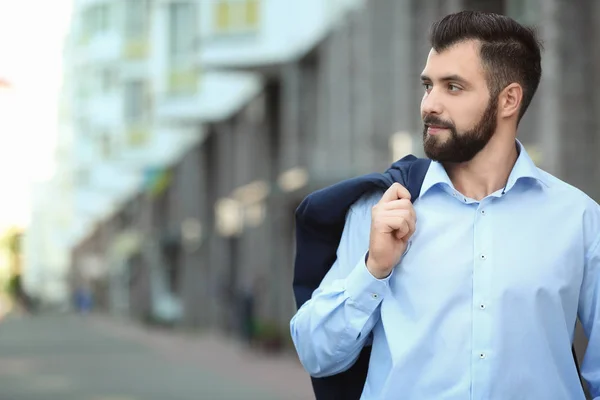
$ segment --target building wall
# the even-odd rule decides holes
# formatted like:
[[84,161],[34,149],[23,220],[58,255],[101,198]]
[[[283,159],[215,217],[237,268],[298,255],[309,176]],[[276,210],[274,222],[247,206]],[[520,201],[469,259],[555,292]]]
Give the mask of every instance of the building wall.
[[598,133],[600,126],[594,112],[597,108],[598,94],[596,90],[590,90],[590,86],[598,76],[598,65],[594,63],[598,50],[592,39],[597,28],[594,28],[594,2],[582,0],[575,2],[558,1],[555,17],[561,33],[556,43],[559,62],[558,126],[560,130],[560,142],[558,156],[563,161],[558,174],[570,183],[584,190],[597,199],[600,195],[598,184],[598,159],[595,155],[599,148],[600,137]]

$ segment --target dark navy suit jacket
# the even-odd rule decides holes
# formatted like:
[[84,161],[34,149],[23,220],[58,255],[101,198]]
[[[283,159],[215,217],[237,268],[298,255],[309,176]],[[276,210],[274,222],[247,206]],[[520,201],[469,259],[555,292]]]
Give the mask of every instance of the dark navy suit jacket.
[[[419,195],[424,178],[431,161],[410,155],[396,162],[384,173],[375,173],[346,180],[315,192],[306,197],[296,210],[296,251],[293,290],[298,309],[309,300],[335,261],[337,249],[344,227],[347,212],[353,203],[366,193],[381,189],[385,190],[395,182],[399,182],[409,190],[413,203]],[[366,346],[353,366],[348,370],[337,375],[323,378],[311,378],[317,400],[347,400],[360,398],[366,378],[371,348]]]

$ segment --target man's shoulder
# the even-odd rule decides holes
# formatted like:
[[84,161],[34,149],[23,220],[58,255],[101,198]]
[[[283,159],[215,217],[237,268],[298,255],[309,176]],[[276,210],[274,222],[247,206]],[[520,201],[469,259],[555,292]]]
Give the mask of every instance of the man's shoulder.
[[574,205],[579,205],[587,207],[599,207],[595,200],[594,200],[585,192],[581,189],[577,187],[540,168],[538,168],[539,173],[542,180],[547,186],[550,196],[559,198],[565,200]]
[[576,187],[553,175],[548,172],[538,168],[540,176],[546,185],[548,193],[548,201],[557,202],[562,208],[568,212],[570,218],[578,218],[581,222],[583,228],[589,238],[593,236],[595,238],[600,232],[600,205],[589,195],[581,189]]
[[560,179],[545,171],[539,170],[551,189],[550,193],[552,198],[556,198],[565,203],[566,208],[569,214],[569,218],[578,218],[581,222],[583,233],[584,246],[588,257],[600,247],[600,205],[589,195],[582,190]]

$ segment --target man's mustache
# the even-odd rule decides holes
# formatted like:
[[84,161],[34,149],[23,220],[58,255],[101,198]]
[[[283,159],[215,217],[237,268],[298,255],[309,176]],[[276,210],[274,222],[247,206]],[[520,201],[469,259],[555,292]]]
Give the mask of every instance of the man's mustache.
[[429,115],[424,118],[423,119],[424,124],[428,126],[432,126],[447,129],[454,129],[454,125],[451,123],[434,116]]

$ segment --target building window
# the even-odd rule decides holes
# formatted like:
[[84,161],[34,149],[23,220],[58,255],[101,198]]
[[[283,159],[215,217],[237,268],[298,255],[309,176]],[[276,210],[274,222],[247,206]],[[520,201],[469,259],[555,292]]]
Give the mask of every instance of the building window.
[[125,3],[125,36],[129,39],[136,39],[145,38],[147,35],[149,27],[149,0],[127,0]]
[[110,68],[102,68],[99,72],[99,92],[103,94],[109,93],[113,90],[116,85],[116,78],[114,70]]
[[83,18],[83,29],[85,38],[89,38],[108,32],[111,28],[111,21],[112,17],[111,13],[111,9],[108,4],[101,4],[97,5],[91,6],[84,11]]
[[169,52],[168,91],[172,94],[187,94],[195,93],[197,88],[198,74],[196,67],[196,49],[197,31],[196,4],[187,2],[179,2],[170,4],[169,13]]
[[169,53],[171,58],[176,60],[182,57],[187,57],[195,53],[196,33],[196,8],[195,4],[186,2],[170,3],[169,10]]
[[140,81],[127,82],[125,86],[125,120],[129,123],[137,123],[143,120],[145,112],[144,108],[145,96],[144,83]]
[[112,149],[111,138],[109,134],[105,133],[105,134],[100,135],[100,145],[103,159],[108,159],[111,157],[112,153]]
[[260,22],[260,8],[261,4],[260,0],[216,0],[214,8],[214,31],[218,34],[229,34],[254,32],[258,30]]
[[148,103],[150,99],[146,83],[142,81],[130,81],[125,86],[125,106],[124,115],[126,123],[125,141],[127,146],[132,147],[138,147],[147,143],[150,136],[150,132],[148,126],[148,110],[152,104]]
[[141,59],[147,57],[149,48],[148,42],[148,38],[150,11],[150,7],[149,0],[128,0],[125,2],[124,29],[125,35],[124,52],[123,56],[127,59]]

